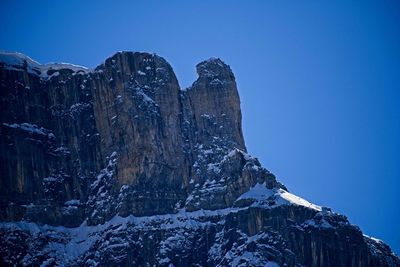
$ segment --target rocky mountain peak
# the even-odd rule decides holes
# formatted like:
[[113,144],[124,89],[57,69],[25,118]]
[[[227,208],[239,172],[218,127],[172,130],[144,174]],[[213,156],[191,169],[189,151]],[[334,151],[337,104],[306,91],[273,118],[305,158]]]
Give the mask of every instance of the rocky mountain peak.
[[129,76],[133,74],[135,76],[143,76],[149,78],[154,78],[153,76],[158,72],[162,74],[171,74],[173,80],[176,80],[173,70],[169,63],[163,58],[153,53],[124,51],[120,51],[105,60],[106,61],[95,69],[98,71],[104,70],[103,71],[123,73],[125,76]]
[[[199,77],[187,91],[186,95],[192,106],[192,112],[195,119],[197,129],[203,132],[200,136],[217,136],[229,143],[231,148],[238,148],[246,151],[245,143],[243,137],[241,122],[241,117],[240,100],[234,75],[228,65],[218,58],[211,58],[201,62],[196,67]],[[208,140],[201,140],[201,143],[208,144]]]
[[165,59],[154,54],[134,52],[118,52],[94,69],[64,63],[40,64],[21,54],[15,53],[0,54],[0,265],[55,266],[321,266],[400,266],[400,261],[383,242],[365,236],[343,216],[293,195],[255,158],[247,154],[242,132],[240,100],[234,76],[229,66],[215,57],[196,65],[199,77],[189,89],[181,90],[172,68]]
[[[116,214],[150,215],[171,212],[191,202],[186,199],[206,188],[211,176],[210,170],[217,170],[220,163],[229,152],[235,149],[245,150],[241,127],[240,101],[233,75],[229,67],[219,59],[210,59],[199,64],[200,73],[215,73],[215,80],[204,80],[202,74],[189,90],[181,91],[171,66],[161,57],[154,54],[135,52],[117,52],[94,70],[88,70],[64,63],[62,68],[40,64],[18,54],[7,55],[7,61],[19,63],[13,65],[5,64],[1,71],[3,82],[2,119],[4,150],[12,154],[31,146],[25,137],[30,131],[19,131],[27,125],[40,128],[54,136],[44,147],[35,141],[35,154],[30,147],[23,157],[3,158],[6,176],[3,193],[18,200],[22,194],[31,196],[25,201],[42,204],[51,216],[42,216],[40,209],[30,210],[18,206],[17,214],[12,208],[4,214],[4,218],[11,219],[24,218],[29,215],[29,219],[54,224],[63,223],[77,225],[88,216],[90,224],[103,222]],[[52,200],[68,202],[71,198],[79,200],[82,204],[69,221],[59,210],[59,205]],[[38,152],[44,160],[39,160],[40,168],[27,163],[27,158],[34,157]],[[202,209],[208,200],[202,197],[205,202],[197,201],[195,206],[191,204],[191,209]],[[218,207],[229,205],[234,199],[218,203]],[[22,60],[27,67],[15,68]],[[233,195],[241,194],[247,188],[242,188]],[[23,140],[11,136],[17,133]],[[47,71],[46,77],[42,75],[43,69]],[[16,80],[21,87],[14,86]],[[30,72],[34,68],[40,72]],[[54,196],[44,192],[54,192]]]
[[225,64],[222,60],[218,58],[213,57],[209,59],[204,61],[203,61],[196,65],[196,69],[200,79],[202,78],[209,79],[217,79],[230,81],[234,81],[235,79],[232,71],[229,66],[230,65]]

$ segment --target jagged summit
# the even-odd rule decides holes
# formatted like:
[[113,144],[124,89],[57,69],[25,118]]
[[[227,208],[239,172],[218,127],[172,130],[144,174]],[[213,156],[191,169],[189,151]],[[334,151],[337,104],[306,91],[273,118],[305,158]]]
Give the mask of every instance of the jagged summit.
[[230,79],[234,80],[234,76],[229,65],[226,64],[219,58],[212,57],[207,60],[203,61],[196,65],[196,69],[199,76],[202,77],[213,78]]
[[[98,71],[102,71],[110,67],[125,71],[126,71],[126,68],[135,68],[139,74],[144,75],[149,69],[157,69],[158,64],[159,65],[166,68],[173,73],[172,68],[168,62],[162,57],[154,53],[127,51],[119,51],[109,57],[102,63],[93,69],[69,63],[50,63],[42,64],[21,53],[13,52],[0,51],[0,64],[3,68],[17,70],[27,70],[28,73],[37,75],[44,79],[48,79],[54,76],[55,73],[61,70],[68,70],[74,73],[83,73],[88,74]],[[196,69],[199,76],[198,80],[207,79],[215,84],[232,81],[236,80],[228,64],[227,66],[220,58],[212,57],[197,64]]]
[[383,242],[365,236],[343,216],[291,194],[258,160],[247,153],[241,126],[240,100],[234,76],[229,66],[219,59],[213,58],[197,64],[199,77],[188,90],[181,90],[172,68],[166,60],[154,54],[134,52],[117,52],[93,70],[66,64],[42,65],[21,54],[0,53],[0,265],[55,266],[322,266],[400,266],[400,261]]
[[[49,79],[42,80],[43,75],[29,70],[48,71],[44,66],[20,54],[9,54],[7,60],[19,64],[4,64],[5,75],[18,73],[24,81],[21,89],[5,84],[4,94],[24,93],[24,88],[29,88],[28,95],[43,94],[41,99],[18,97],[3,100],[4,111],[1,116],[5,132],[23,134],[26,127],[18,126],[30,124],[44,129],[55,136],[44,150],[44,158],[48,154],[66,156],[59,151],[67,151],[70,159],[81,162],[76,174],[69,166],[56,167],[63,158],[51,157],[45,162],[39,162],[44,166],[39,171],[35,171],[37,178],[31,179],[25,175],[26,171],[33,171],[31,166],[18,161],[5,159],[4,163],[10,167],[5,176],[21,177],[4,186],[4,194],[15,196],[27,193],[30,197],[26,200],[34,202],[40,200],[42,178],[51,177],[45,185],[67,180],[68,187],[61,190],[61,198],[66,200],[88,198],[86,210],[92,223],[102,222],[117,213],[144,215],[170,212],[187,204],[189,209],[215,206],[226,206],[235,199],[231,198],[219,203],[208,203],[209,199],[203,197],[204,190],[194,185],[201,185],[210,179],[209,168],[211,163],[217,167],[222,158],[234,148],[246,150],[241,129],[240,101],[234,79],[229,83],[215,84],[225,90],[214,90],[208,86],[212,82],[199,79],[190,91],[181,93],[176,77],[170,65],[163,58],[153,54],[138,52],[117,52],[96,69],[83,72],[53,72]],[[38,216],[39,221],[56,224],[62,222],[69,223],[53,204],[48,202],[50,217]],[[214,59],[199,64],[208,66],[214,72],[216,64],[225,71],[232,71],[220,60]],[[124,187],[127,198],[113,199],[117,189],[125,184],[129,190]],[[91,185],[80,184],[89,192],[74,191],[75,185],[83,182]],[[17,174],[10,171],[17,164],[24,164]],[[195,203],[186,200],[191,193],[196,194]],[[75,217],[75,224],[80,224],[85,215]],[[4,214],[6,218],[16,216],[13,212]],[[242,192],[245,188],[238,188],[234,196]],[[3,81],[13,83],[14,77]],[[35,213],[29,212],[30,216],[36,217]],[[75,65],[63,64],[67,68]],[[54,167],[47,168],[54,161]],[[110,162],[111,154],[115,160]],[[51,112],[44,112],[43,107]],[[60,179],[54,177],[69,177]],[[219,194],[224,194],[225,188]],[[81,126],[80,121],[86,122]],[[97,176],[92,173],[100,172]],[[11,149],[10,153],[17,153]],[[64,95],[60,98],[61,91]]]
[[96,67],[95,70],[101,70],[110,66],[119,67],[121,70],[127,67],[132,68],[137,68],[141,66],[138,66],[144,64],[144,69],[140,71],[144,72],[147,67],[147,71],[151,65],[160,65],[167,66],[172,69],[167,61],[162,57],[154,53],[141,52],[127,51],[119,51],[114,54],[106,59],[103,63]]

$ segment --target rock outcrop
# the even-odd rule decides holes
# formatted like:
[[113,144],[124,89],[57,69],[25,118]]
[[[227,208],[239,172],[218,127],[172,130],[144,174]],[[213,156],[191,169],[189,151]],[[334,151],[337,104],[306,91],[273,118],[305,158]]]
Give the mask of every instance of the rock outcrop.
[[247,154],[242,132],[240,102],[234,75],[229,66],[219,59],[213,58],[197,64],[198,78],[190,88],[182,90],[170,65],[161,57],[150,53],[118,52],[93,70],[69,64],[40,64],[19,53],[0,53],[0,262],[2,266],[24,265],[33,266],[264,266],[400,266],[400,260],[383,242],[366,236],[343,216],[308,202],[289,193],[283,185],[253,157]]

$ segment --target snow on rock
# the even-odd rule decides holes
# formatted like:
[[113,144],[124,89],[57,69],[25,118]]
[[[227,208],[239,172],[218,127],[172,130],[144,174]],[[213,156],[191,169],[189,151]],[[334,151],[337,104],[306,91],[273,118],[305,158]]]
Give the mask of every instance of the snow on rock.
[[34,124],[24,123],[19,124],[15,123],[11,124],[5,123],[2,124],[11,128],[20,129],[28,132],[37,134],[42,135],[47,135],[47,132],[50,130],[47,130]]
[[243,194],[238,198],[238,200],[245,199],[264,200],[265,200],[275,195],[277,193],[273,190],[267,189],[265,185],[266,184],[263,184],[257,183],[254,187],[250,188],[250,190]]
[[240,149],[236,148],[231,150],[226,154],[221,162],[221,163],[235,157],[235,156],[239,155],[243,156],[243,157],[246,161],[250,161],[252,162],[256,160],[258,160],[254,157],[253,157],[247,153]]
[[370,236],[366,235],[365,233],[364,235],[365,237],[370,239],[377,243],[383,244],[384,242],[381,240],[377,238]]
[[[129,248],[129,243],[125,240],[128,229],[153,232],[154,231],[167,230],[171,231],[171,235],[160,243],[160,253],[159,257],[160,261],[166,261],[168,252],[178,248],[185,248],[180,245],[187,243],[188,234],[178,229],[187,229],[191,231],[202,228],[207,226],[210,222],[204,220],[204,218],[211,217],[223,216],[232,212],[236,212],[240,209],[225,209],[227,210],[186,212],[183,210],[176,214],[171,214],[139,217],[131,216],[125,217],[116,216],[104,224],[100,224],[95,226],[88,226],[84,223],[79,227],[71,228],[59,226],[41,225],[34,223],[24,221],[11,223],[7,222],[0,222],[0,231],[4,230],[8,232],[23,231],[35,237],[52,237],[48,240],[48,244],[44,249],[48,258],[53,258],[57,261],[58,265],[69,265],[68,263],[76,262],[78,258],[82,256],[90,250],[100,244],[98,249],[106,252],[110,250]],[[117,251],[111,251],[113,256],[117,258]],[[104,242],[103,238],[107,238],[107,236],[113,237],[109,240]],[[25,260],[28,265],[32,263],[28,257]],[[78,201],[71,201],[75,203]]]
[[88,73],[92,71],[85,67],[67,63],[53,63],[41,64],[33,60],[29,57],[20,53],[14,52],[0,52],[0,65],[7,69],[16,70],[25,70],[29,73],[39,76],[44,79],[48,79],[59,75],[59,70],[65,69],[70,70],[75,73]]
[[27,123],[3,123],[1,124],[9,128],[18,130],[30,135],[35,136],[41,138],[46,138],[49,140],[55,140],[55,136],[52,132],[51,130],[47,129],[44,128],[35,124]]
[[90,214],[89,218],[93,223],[102,221],[107,218],[107,214],[111,214],[111,210],[115,208],[115,204],[113,201],[113,197],[111,192],[114,185],[115,181],[114,177],[116,172],[116,166],[118,158],[118,153],[115,151],[113,151],[108,158],[108,164],[106,168],[102,169],[90,186],[92,193],[87,202],[88,210],[92,214]]
[[247,199],[256,200],[254,206],[259,205],[263,205],[269,201],[269,206],[274,207],[285,205],[295,205],[313,209],[319,211],[323,210],[321,207],[311,203],[307,201],[280,188],[268,189],[265,184],[256,183],[256,185],[250,188],[250,190],[240,196],[236,201]]
[[68,206],[71,205],[75,205],[75,206],[80,204],[80,200],[76,199],[72,199],[67,201],[63,204]]
[[8,69],[19,70],[25,67],[26,65],[28,72],[35,74],[40,74],[41,72],[40,68],[41,64],[31,59],[31,58],[20,53],[14,52],[0,52],[0,66],[2,65]]
[[280,203],[285,204],[292,204],[302,206],[316,210],[321,211],[322,209],[320,206],[313,204],[307,201],[282,189],[278,189],[278,191],[281,201],[277,201]]
[[237,267],[252,266],[279,266],[279,264],[270,260],[273,254],[278,254],[288,259],[288,258],[292,257],[292,253],[286,246],[286,245],[280,236],[273,233],[265,233],[263,232],[250,236],[240,230],[234,231],[235,240],[232,240],[232,231],[227,231],[223,230],[216,235],[216,241],[208,252],[211,263],[216,263],[217,266],[233,266]]

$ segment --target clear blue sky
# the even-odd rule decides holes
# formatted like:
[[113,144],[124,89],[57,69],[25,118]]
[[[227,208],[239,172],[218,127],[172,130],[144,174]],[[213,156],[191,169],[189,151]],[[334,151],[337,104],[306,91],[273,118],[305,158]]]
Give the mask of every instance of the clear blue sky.
[[212,56],[220,57],[231,66],[236,76],[242,103],[244,131],[249,152],[254,155],[293,192],[315,203],[331,207],[336,211],[347,215],[352,223],[359,225],[364,232],[388,242],[396,252],[400,254],[400,17],[400,1],[214,1],[62,1],[2,1],[0,10],[0,49],[25,53],[40,62],[61,61],[93,67],[118,50],[150,51],[165,57],[172,65],[182,86],[189,86],[196,77],[194,64]]

